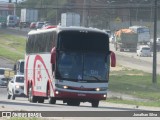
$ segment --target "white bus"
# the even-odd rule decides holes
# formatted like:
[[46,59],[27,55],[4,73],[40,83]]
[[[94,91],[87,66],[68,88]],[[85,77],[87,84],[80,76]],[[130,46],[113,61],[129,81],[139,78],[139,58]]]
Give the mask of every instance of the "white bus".
[[146,43],[150,41],[150,31],[148,27],[144,26],[130,26],[129,28],[131,29],[138,34],[138,43]]
[[92,107],[98,107],[100,100],[105,100],[107,96],[107,92],[109,79],[110,61],[111,56],[111,66],[115,67],[115,54],[109,50],[109,40],[108,35],[104,32],[100,30],[88,28],[76,27],[58,27],[56,28],[46,29],[28,32],[28,39],[26,45],[25,65],[25,69],[24,73],[25,79],[24,93],[29,97],[29,102],[36,102],[43,103],[45,99],[49,99],[49,103],[54,104],[56,103],[56,100],[61,100],[68,105],[79,106],[81,102],[90,102],[92,105]]

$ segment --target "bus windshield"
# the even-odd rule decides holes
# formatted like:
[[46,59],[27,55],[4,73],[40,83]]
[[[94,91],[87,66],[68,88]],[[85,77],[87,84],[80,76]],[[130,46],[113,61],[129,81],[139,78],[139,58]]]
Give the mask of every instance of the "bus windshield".
[[62,79],[77,81],[106,81],[107,77],[107,64],[106,54],[104,53],[97,53],[89,52],[85,53],[79,52],[62,52],[62,50],[59,54],[58,58],[58,62],[57,66],[58,76]]

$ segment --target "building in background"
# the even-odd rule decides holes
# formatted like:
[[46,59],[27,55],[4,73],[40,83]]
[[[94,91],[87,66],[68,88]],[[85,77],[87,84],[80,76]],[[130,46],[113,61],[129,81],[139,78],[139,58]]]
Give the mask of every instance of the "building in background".
[[0,24],[2,22],[6,22],[8,14],[9,15],[15,15],[16,14],[15,11],[15,4],[14,3],[0,2]]

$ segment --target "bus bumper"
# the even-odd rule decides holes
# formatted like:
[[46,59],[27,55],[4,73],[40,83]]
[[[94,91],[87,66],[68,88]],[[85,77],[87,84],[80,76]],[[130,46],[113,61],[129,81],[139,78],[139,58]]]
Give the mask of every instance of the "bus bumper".
[[59,91],[55,91],[55,98],[58,99],[72,99],[87,100],[106,100],[107,96],[107,92],[106,94],[92,93],[79,93],[73,92]]

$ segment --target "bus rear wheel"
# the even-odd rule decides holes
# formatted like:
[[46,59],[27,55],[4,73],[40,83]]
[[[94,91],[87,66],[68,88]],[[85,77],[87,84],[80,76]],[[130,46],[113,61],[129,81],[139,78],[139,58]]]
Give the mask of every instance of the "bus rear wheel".
[[35,96],[33,96],[32,92],[32,90],[33,92],[32,87],[30,87],[29,90],[28,96],[29,94],[28,100],[33,103],[36,103],[37,101],[37,97]]
[[96,101],[92,101],[91,103],[93,108],[94,107],[98,107],[99,105],[99,101],[98,100]]
[[38,103],[44,103],[44,97],[38,97]]

